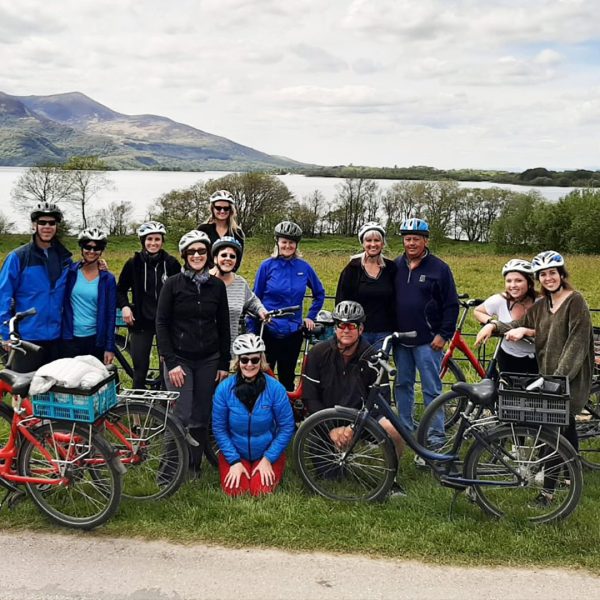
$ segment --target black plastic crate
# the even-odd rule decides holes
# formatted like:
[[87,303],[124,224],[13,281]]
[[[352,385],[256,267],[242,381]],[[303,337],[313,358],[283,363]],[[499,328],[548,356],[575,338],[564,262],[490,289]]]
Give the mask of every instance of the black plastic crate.
[[[569,403],[570,391],[568,378],[564,376],[544,376],[546,389],[527,391],[526,387],[538,379],[541,375],[529,375],[510,373],[501,373],[498,394],[498,418],[502,421],[506,421],[558,426],[569,425]],[[551,387],[552,391],[548,391]]]

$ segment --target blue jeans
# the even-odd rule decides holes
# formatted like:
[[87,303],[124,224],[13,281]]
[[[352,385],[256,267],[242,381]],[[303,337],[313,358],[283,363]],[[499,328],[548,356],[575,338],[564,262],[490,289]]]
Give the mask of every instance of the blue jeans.
[[370,332],[364,331],[361,337],[371,345],[375,351],[380,350],[383,344],[384,338],[392,333],[388,331],[378,332]]
[[[395,397],[401,422],[409,431],[414,432],[416,428],[414,418],[414,391],[417,369],[419,372],[425,407],[429,405],[433,399],[442,393],[442,385],[439,373],[443,352],[433,350],[429,344],[411,347],[397,344],[394,349],[394,358],[397,370],[395,382]],[[444,419],[443,411],[440,410],[434,419],[428,435],[428,441],[432,448],[440,447],[445,442]]]

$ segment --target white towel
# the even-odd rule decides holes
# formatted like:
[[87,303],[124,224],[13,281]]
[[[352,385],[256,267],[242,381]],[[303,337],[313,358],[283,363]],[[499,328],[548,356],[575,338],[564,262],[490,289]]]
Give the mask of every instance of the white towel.
[[36,372],[32,380],[29,391],[30,395],[44,393],[56,385],[67,388],[90,389],[104,379],[109,377],[110,373],[100,360],[91,355],[73,357],[56,360],[40,367]]

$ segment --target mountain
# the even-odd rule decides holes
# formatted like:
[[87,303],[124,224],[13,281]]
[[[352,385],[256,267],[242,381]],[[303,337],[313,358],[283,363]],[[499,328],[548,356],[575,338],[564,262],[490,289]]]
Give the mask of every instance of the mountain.
[[126,115],[115,111],[79,92],[75,92],[45,96],[12,96],[0,91],[0,166],[29,166],[46,163],[61,163],[73,156],[97,155],[110,167],[122,169],[158,168],[189,170],[218,170],[289,169],[308,165],[284,157],[274,156],[158,115]]

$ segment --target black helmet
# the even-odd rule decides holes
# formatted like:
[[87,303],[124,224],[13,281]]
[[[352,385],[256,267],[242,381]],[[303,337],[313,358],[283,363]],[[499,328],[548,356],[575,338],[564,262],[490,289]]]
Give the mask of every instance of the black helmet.
[[335,308],[332,314],[334,321],[339,322],[348,322],[363,323],[366,319],[363,307],[358,302],[352,301],[341,301]]
[[302,236],[302,230],[296,223],[289,221],[282,221],[276,225],[274,231],[275,239],[282,238],[288,239],[297,242],[299,242]]
[[212,255],[215,259],[219,251],[223,248],[229,247],[235,250],[238,260],[241,258],[243,250],[241,244],[235,237],[231,236],[224,236],[216,241],[212,246]]
[[35,222],[40,217],[45,215],[54,217],[59,224],[63,219],[63,214],[59,207],[56,204],[48,202],[39,202],[36,206],[30,215],[32,222]]

